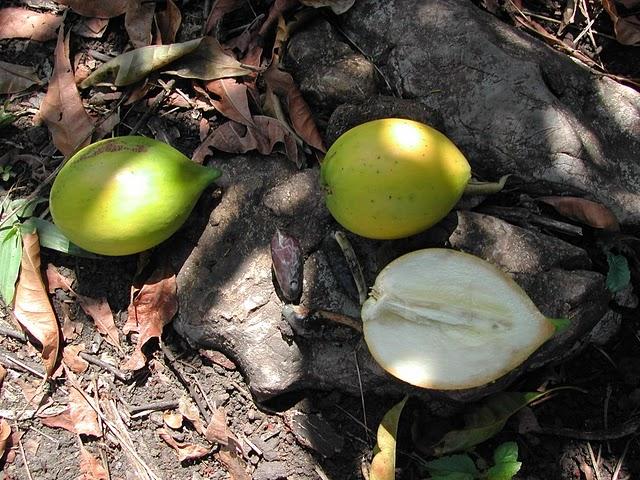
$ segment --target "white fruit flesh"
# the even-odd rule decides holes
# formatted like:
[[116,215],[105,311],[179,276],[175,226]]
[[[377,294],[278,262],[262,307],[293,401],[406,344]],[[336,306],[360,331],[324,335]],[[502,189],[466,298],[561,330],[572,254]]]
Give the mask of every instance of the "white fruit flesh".
[[522,363],[555,332],[554,327],[516,283],[497,267],[475,256],[447,249],[426,249],[413,252],[396,259],[381,271],[377,278],[369,299],[363,304],[362,315],[365,340],[373,356],[382,367],[397,378],[420,387],[447,390],[463,389],[481,386],[496,380]]

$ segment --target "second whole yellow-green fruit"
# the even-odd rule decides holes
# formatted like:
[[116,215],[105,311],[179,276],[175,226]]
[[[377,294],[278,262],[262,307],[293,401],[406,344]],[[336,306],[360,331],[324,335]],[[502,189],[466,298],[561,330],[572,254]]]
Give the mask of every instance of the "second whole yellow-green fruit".
[[172,235],[186,220],[203,190],[220,176],[220,171],[197,164],[168,144],[143,136],[124,136],[99,141],[82,149],[69,159],[57,176],[50,192],[50,209],[55,224],[72,242],[88,251],[105,255],[127,255],[143,251],[157,245]]
[[328,151],[321,165],[321,178],[326,195],[326,204],[333,217],[345,228],[364,237],[376,239],[396,239],[416,234],[434,225],[451,211],[462,195],[471,175],[471,168],[464,155],[444,134],[425,124],[411,120],[396,118],[386,118],[361,124],[349,130],[336,140]]

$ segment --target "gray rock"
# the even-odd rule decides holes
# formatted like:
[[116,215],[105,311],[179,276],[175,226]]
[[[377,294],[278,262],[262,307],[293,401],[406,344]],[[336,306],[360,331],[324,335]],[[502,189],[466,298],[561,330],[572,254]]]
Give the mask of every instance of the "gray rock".
[[253,480],[284,480],[288,478],[287,468],[283,462],[273,461],[275,462],[260,462],[255,471],[253,472],[252,477]]
[[[623,223],[640,224],[640,126],[640,93],[599,75],[539,41],[505,24],[465,0],[396,0],[391,2],[360,0],[341,19],[344,32],[379,68],[391,89],[382,80],[378,82],[380,92],[397,95],[440,113],[443,123],[439,127],[465,152],[476,174],[488,179],[496,179],[508,172],[525,179],[525,188],[532,192],[571,193],[593,198],[612,208]],[[339,107],[329,122],[328,135],[329,141],[352,124],[380,116],[370,111],[371,100],[364,99],[365,105]],[[306,77],[306,91],[322,92],[331,88],[331,79],[318,75]],[[295,37],[298,52],[318,41],[320,27],[310,32],[302,31]],[[296,76],[315,69],[313,56],[297,55],[293,68]],[[326,50],[341,52],[345,49],[338,36],[325,36]],[[335,104],[331,95],[313,100],[317,104]],[[360,94],[354,86],[355,99],[344,102],[358,105]],[[400,115],[413,117],[412,112]]]

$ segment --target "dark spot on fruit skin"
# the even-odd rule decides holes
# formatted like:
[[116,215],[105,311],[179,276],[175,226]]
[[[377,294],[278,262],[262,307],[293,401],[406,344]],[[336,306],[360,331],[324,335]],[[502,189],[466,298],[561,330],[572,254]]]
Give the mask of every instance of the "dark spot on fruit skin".
[[107,141],[101,145],[75,158],[75,161],[87,160],[105,153],[110,153],[122,151],[128,151],[137,153],[141,153],[148,150],[148,145],[139,144],[127,145],[119,141]]

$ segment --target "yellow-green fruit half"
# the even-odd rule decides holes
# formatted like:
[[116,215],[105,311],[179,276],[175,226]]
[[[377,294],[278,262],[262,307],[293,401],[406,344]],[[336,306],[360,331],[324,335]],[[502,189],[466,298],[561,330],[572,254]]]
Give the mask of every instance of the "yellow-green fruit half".
[[416,234],[432,226],[448,214],[460,198],[471,176],[471,169],[464,155],[446,136],[428,125],[406,119],[388,118],[365,123],[351,129],[338,138],[329,149],[321,166],[321,177],[326,194],[326,204],[333,217],[345,228],[364,237],[376,239],[396,239]]
[[61,169],[52,186],[50,197],[50,208],[54,222],[71,241],[88,251],[105,255],[125,255],[140,252],[155,246],[168,238],[184,223],[204,189],[220,176],[220,171],[198,165],[172,147],[160,141],[140,136],[125,136],[103,140],[90,145],[77,152]]

